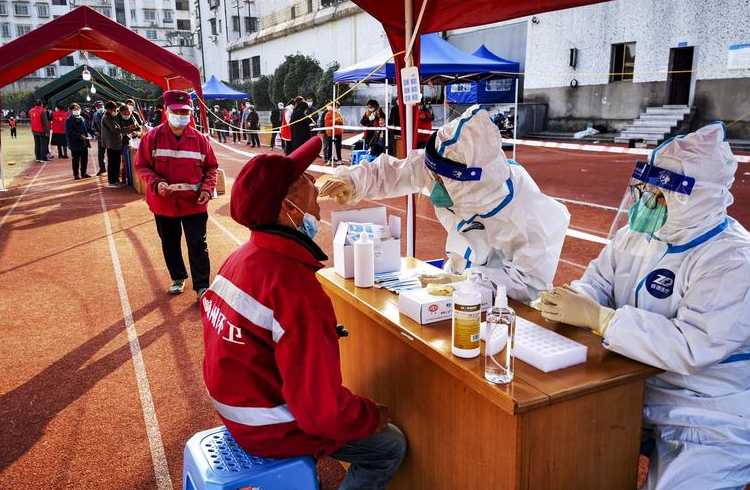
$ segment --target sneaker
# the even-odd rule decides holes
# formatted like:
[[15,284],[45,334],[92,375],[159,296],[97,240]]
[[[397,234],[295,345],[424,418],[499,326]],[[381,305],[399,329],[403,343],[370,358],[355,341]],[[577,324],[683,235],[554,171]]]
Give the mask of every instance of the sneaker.
[[106,171],[104,170],[99,170],[96,174],[96,176],[98,176],[106,174]]
[[111,188],[115,189],[120,188],[119,184],[108,183],[106,186],[107,188]]
[[84,174],[80,177],[85,178],[91,178],[91,175],[87,174]]
[[199,301],[206,292],[207,290],[207,288],[199,288],[197,291],[197,300]]
[[174,280],[168,289],[168,293],[173,295],[177,295],[182,293],[184,291],[185,287],[185,282],[184,278],[179,280]]

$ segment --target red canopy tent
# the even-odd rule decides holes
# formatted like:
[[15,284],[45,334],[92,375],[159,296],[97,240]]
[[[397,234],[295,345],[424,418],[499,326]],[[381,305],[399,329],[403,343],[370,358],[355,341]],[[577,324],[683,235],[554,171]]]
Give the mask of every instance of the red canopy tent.
[[[399,109],[402,121],[406,121],[406,140],[413,146],[417,129],[413,123],[415,106],[408,115],[401,96],[400,70],[406,65],[403,52],[407,49],[411,36],[415,37],[411,58],[414,66],[419,66],[419,34],[429,33],[488,24],[549,11],[564,9],[602,2],[603,0],[473,0],[469,2],[465,0],[352,0],[359,6],[382,23],[393,53],[403,53],[395,57]],[[407,225],[407,255],[413,256],[415,231],[413,196],[408,196]],[[418,26],[418,16],[424,4],[424,11]]]
[[[195,90],[199,98],[203,97],[199,70],[196,66],[88,7],[82,6],[0,47],[0,88],[76,50],[85,50],[167,90],[172,89]],[[201,106],[201,120],[206,128],[205,112]]]

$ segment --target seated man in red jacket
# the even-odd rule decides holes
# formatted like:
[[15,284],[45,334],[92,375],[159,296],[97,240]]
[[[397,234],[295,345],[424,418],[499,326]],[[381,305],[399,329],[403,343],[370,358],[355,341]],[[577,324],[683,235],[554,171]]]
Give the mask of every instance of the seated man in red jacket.
[[327,455],[352,463],[341,489],[383,489],[401,464],[406,450],[406,441],[401,431],[389,421],[387,408],[355,395],[342,385],[335,313],[315,274],[327,257],[313,241],[320,211],[313,179],[304,172],[321,150],[320,138],[311,138],[291,155],[263,154],[255,157],[242,169],[232,189],[231,214],[234,220],[252,230],[250,239],[228,258],[200,302],[205,342],[204,379],[217,412],[236,441],[251,454],[266,457],[316,456]]

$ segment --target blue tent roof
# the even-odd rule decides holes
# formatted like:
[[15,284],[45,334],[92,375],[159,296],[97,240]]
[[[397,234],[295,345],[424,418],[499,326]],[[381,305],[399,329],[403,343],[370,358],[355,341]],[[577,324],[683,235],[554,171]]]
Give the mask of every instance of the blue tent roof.
[[[248,94],[236,90],[228,86],[212,75],[210,79],[202,86],[203,90],[204,99],[209,100],[240,100],[249,98]],[[190,94],[195,97],[194,93]]]
[[[421,35],[420,41],[421,55],[420,74],[423,80],[439,77],[452,78],[457,78],[465,80],[484,78],[494,75],[505,75],[509,72],[518,72],[519,64],[501,59],[489,59],[464,52],[443,39],[436,33]],[[391,59],[384,67],[377,68],[392,56],[390,51],[384,51],[368,59],[346,68],[340,69],[334,73],[334,82],[358,82],[367,78],[367,82],[381,82],[385,80],[395,81],[395,66]]]
[[472,53],[475,56],[495,61],[506,64],[507,68],[505,71],[511,73],[518,73],[520,69],[520,64],[516,62],[505,59],[497,55],[491,51],[483,44],[479,48]]

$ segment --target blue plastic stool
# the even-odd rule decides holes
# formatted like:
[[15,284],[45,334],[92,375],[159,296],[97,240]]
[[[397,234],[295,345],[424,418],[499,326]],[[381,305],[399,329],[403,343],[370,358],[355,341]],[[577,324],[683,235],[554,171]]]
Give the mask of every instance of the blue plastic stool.
[[200,432],[191,437],[187,443],[184,451],[183,490],[234,490],[245,487],[258,488],[264,490],[318,490],[319,486],[316,471],[315,460],[311,457],[299,457],[283,459],[271,459],[252,456],[239,447],[225,427],[221,426],[216,428]]
[[369,150],[353,150],[351,156],[351,164],[354,165],[358,164],[364,161],[369,161]]

